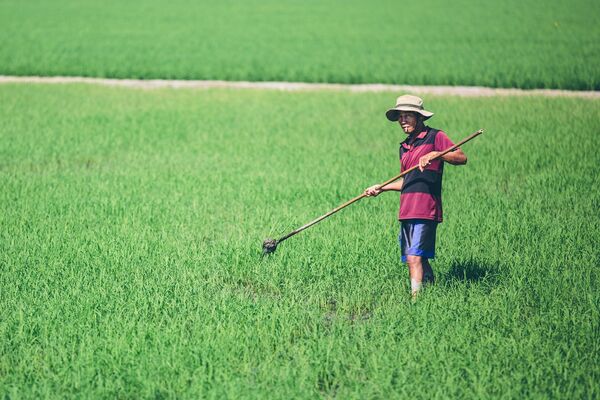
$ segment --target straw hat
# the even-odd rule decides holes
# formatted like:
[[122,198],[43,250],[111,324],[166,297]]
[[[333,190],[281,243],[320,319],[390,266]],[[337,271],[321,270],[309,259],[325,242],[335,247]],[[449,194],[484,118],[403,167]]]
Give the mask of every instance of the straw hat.
[[423,116],[425,120],[429,118],[435,114],[425,110],[423,106],[423,100],[417,96],[409,95],[403,95],[398,97],[396,101],[396,106],[386,112],[386,116],[389,120],[394,122],[398,121],[399,117],[400,111],[407,111],[419,113]]

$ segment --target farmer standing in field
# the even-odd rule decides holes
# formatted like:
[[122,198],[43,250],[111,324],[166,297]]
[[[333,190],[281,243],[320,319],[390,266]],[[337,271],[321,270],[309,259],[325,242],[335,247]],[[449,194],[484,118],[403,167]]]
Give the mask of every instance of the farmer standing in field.
[[456,165],[466,165],[467,158],[460,148],[446,154],[439,159],[430,161],[444,150],[454,145],[443,131],[428,127],[423,123],[434,114],[425,110],[421,98],[410,95],[404,95],[397,98],[396,105],[385,113],[388,120],[399,123],[402,129],[408,136],[400,145],[400,164],[402,172],[418,164],[418,169],[408,173],[403,179],[382,187],[378,184],[365,189],[366,196],[376,196],[385,191],[401,191],[400,202],[399,219],[401,223],[399,238],[402,260],[408,264],[413,298],[416,296],[424,283],[434,282],[434,273],[428,260],[435,257],[435,244],[437,223],[442,222],[442,178],[444,161]]

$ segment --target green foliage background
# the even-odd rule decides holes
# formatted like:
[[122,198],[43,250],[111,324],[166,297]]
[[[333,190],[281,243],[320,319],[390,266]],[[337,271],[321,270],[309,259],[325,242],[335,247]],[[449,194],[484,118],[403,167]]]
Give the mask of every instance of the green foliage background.
[[438,252],[434,265],[439,284],[426,290],[415,305],[408,300],[407,273],[396,246],[398,196],[391,194],[364,200],[281,244],[273,257],[260,258],[261,240],[285,234],[398,171],[397,146],[403,134],[382,115],[396,94],[360,94],[319,92],[130,90],[87,86],[49,86],[5,85],[0,88],[0,358],[0,396],[11,398],[84,397],[203,398],[381,398],[598,397],[599,366],[599,181],[600,109],[598,100],[428,97],[428,107],[437,113],[430,123],[458,140],[483,126],[488,131],[464,148],[470,159],[466,167],[447,167],[445,174],[445,222],[440,226]]
[[600,13],[600,2],[588,0],[509,0],[498,2],[426,0],[410,1],[379,0],[367,2],[355,0],[309,1],[251,0],[242,1],[134,0],[127,1],[56,0],[0,0],[0,75],[68,75],[123,78],[160,78],[363,83],[372,82],[419,85],[475,85],[528,88],[600,89],[600,28],[596,18]]

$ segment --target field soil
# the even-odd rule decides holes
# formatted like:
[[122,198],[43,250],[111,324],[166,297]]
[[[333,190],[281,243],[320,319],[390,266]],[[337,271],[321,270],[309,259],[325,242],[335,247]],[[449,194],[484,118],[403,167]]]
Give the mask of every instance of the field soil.
[[144,89],[175,88],[203,89],[216,88],[241,89],[258,89],[292,91],[303,91],[326,90],[361,92],[381,92],[414,93],[445,96],[480,97],[501,96],[533,96],[591,98],[600,98],[600,91],[583,91],[548,89],[519,89],[495,88],[472,86],[440,86],[376,84],[341,84],[286,82],[258,82],[206,80],[166,80],[118,79],[75,77],[48,77],[32,76],[28,77],[10,76],[0,76],[0,84],[15,83],[27,83],[64,84],[83,83]]

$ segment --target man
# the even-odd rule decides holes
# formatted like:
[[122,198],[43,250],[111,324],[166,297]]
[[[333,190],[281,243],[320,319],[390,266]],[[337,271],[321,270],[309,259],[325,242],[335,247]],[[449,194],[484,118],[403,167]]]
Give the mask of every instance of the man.
[[439,159],[432,161],[439,153],[454,145],[443,131],[431,128],[423,123],[434,114],[424,109],[422,98],[410,95],[398,96],[395,107],[388,110],[385,116],[391,121],[398,121],[407,138],[400,144],[400,163],[402,172],[418,164],[418,169],[409,173],[402,179],[384,187],[375,184],[364,191],[367,196],[376,196],[385,191],[401,191],[400,202],[399,219],[401,223],[399,238],[402,260],[408,264],[410,276],[412,295],[414,299],[424,283],[434,282],[434,273],[429,262],[435,255],[435,241],[437,224],[442,222],[442,177],[444,161],[456,165],[465,165],[468,157],[459,149],[448,153]]

